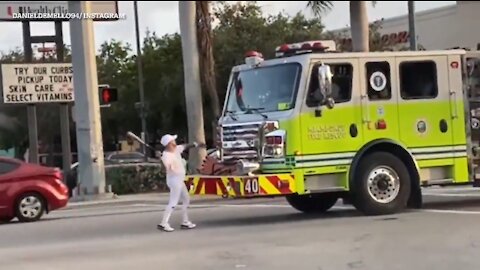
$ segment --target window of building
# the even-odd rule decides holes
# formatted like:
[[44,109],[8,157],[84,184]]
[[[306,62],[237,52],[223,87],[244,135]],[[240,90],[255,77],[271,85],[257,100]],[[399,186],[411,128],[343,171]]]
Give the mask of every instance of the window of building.
[[370,100],[390,100],[392,95],[391,91],[391,87],[390,66],[388,62],[369,62],[365,64],[366,70],[366,78],[367,90],[368,96]]
[[[347,102],[351,100],[352,92],[353,68],[352,64],[345,64],[329,64],[333,75],[332,80],[332,96],[336,103],[342,103]],[[321,65],[319,64],[313,67],[311,75],[310,85],[307,98],[307,106],[312,107],[319,106],[315,98],[315,94],[319,92],[318,67]]]
[[430,99],[435,98],[438,94],[437,71],[435,62],[431,61],[417,61],[413,62],[404,62],[400,64],[400,81],[401,95],[403,99]]

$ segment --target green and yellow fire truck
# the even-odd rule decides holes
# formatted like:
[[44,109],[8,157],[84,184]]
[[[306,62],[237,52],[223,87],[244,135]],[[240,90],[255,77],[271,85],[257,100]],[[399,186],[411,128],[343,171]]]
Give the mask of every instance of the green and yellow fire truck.
[[475,87],[479,86],[477,66],[480,61],[480,54],[463,50],[409,51],[354,53],[335,52],[335,42],[326,40],[305,42],[278,46],[275,59],[264,60],[261,52],[247,52],[245,63],[232,69],[222,116],[218,123],[219,155],[216,165],[229,165],[236,169],[221,173],[215,172],[187,176],[186,183],[191,193],[201,195],[214,194],[225,197],[245,198],[250,197],[285,196],[291,206],[302,212],[325,212],[340,199],[350,203],[366,215],[392,214],[408,207],[422,207],[422,187],[438,185],[476,185],[474,156],[477,148],[472,142],[472,128],[478,128],[478,121],[470,107],[475,104]]

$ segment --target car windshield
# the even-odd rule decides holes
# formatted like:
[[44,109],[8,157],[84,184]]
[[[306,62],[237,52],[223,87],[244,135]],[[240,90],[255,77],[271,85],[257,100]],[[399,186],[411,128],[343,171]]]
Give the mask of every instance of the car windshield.
[[301,66],[298,64],[291,63],[257,68],[238,72],[234,74],[234,78],[229,95],[226,112],[243,112],[247,113],[279,111],[286,110],[293,108],[298,86],[297,84]]

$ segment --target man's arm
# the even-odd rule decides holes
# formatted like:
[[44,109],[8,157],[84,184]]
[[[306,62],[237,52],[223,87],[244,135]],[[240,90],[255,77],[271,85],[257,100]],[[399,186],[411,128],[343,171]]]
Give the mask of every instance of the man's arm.
[[186,151],[192,148],[205,147],[206,147],[206,144],[200,144],[195,142],[191,144],[187,144],[181,145],[181,152]]

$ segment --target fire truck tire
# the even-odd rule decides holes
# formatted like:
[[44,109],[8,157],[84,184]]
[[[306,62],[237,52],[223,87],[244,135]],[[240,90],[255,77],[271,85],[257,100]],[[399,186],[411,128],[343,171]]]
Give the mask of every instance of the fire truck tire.
[[411,189],[411,178],[407,168],[403,161],[392,154],[385,152],[374,152],[362,158],[358,165],[358,172],[353,183],[352,194],[352,200],[353,204],[358,210],[367,215],[386,215],[396,213],[406,208]]
[[287,202],[295,209],[302,212],[307,213],[323,213],[327,211],[334,206],[338,199],[338,196],[330,194],[309,194],[307,195],[290,195],[286,197]]

